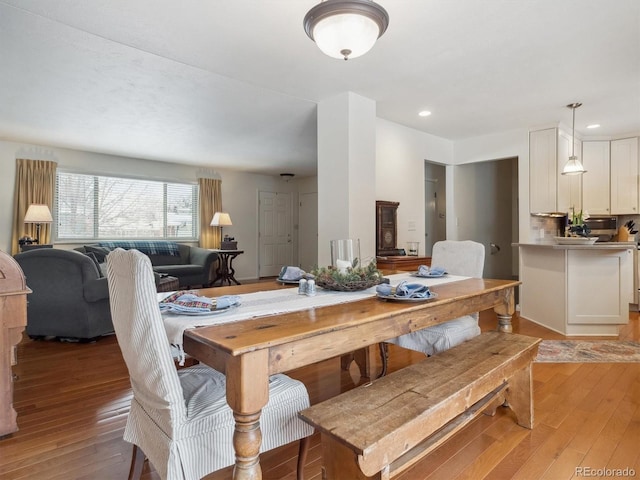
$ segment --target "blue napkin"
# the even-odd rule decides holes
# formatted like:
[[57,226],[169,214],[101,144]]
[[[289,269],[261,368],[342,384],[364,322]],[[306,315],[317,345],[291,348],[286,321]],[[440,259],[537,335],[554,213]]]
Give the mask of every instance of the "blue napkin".
[[305,276],[306,272],[298,267],[294,266],[284,266],[281,270],[278,278],[281,280],[290,280],[292,281],[299,280]]
[[381,284],[376,287],[376,291],[379,295],[388,296],[396,295],[396,297],[407,298],[430,298],[432,294],[427,286],[417,283],[409,283],[406,281],[402,281],[396,288],[388,284]]
[[384,284],[380,284],[376,286],[376,292],[381,295],[385,296],[389,296],[395,293],[395,290],[390,284],[386,283]]
[[417,283],[408,283],[407,281],[403,281],[396,287],[395,296],[405,298],[429,298],[431,295],[431,293],[428,286]]
[[418,276],[426,277],[430,276],[432,277],[441,276],[448,272],[442,267],[433,266],[430,268],[425,265],[420,265],[418,269]]

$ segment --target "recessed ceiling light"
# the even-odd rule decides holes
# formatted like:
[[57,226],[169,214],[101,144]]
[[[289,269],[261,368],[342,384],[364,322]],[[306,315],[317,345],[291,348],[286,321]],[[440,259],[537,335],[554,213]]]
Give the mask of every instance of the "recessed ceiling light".
[[592,129],[599,128],[600,126],[600,124],[591,124],[593,125],[588,125],[587,127],[588,129]]
[[426,117],[431,115],[431,112],[429,111],[424,110],[419,112],[418,115],[422,117]]

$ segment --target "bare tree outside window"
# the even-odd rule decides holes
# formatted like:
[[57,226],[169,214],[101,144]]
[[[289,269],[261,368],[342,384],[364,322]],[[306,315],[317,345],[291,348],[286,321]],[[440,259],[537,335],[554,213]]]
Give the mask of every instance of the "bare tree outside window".
[[56,238],[60,241],[66,240],[129,239],[197,239],[198,207],[197,185],[171,183],[124,178],[89,175],[61,172],[57,176],[56,206],[54,215],[56,223]]

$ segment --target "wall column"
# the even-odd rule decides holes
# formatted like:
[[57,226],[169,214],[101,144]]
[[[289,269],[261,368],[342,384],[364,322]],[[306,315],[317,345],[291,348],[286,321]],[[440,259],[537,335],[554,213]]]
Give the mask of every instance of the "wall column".
[[374,101],[350,92],[346,92],[320,102],[318,108],[318,266],[326,266],[330,264],[330,241],[336,239],[360,239],[362,262],[367,263],[375,257],[375,167],[376,145],[376,105]]

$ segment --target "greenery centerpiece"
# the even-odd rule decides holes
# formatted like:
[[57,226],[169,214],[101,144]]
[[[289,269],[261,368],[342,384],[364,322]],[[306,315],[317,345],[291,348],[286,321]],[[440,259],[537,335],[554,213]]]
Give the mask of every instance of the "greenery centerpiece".
[[334,266],[316,268],[311,272],[315,278],[316,285],[324,289],[339,291],[357,291],[366,289],[381,283],[383,279],[383,275],[377,268],[375,260],[371,261],[366,267],[359,266],[357,257],[350,266],[343,270],[341,270]]
[[567,236],[576,237],[588,237],[591,231],[587,224],[584,221],[590,216],[585,213],[583,214],[582,210],[576,214],[575,210],[572,206],[572,213],[569,219],[569,224],[567,228]]

